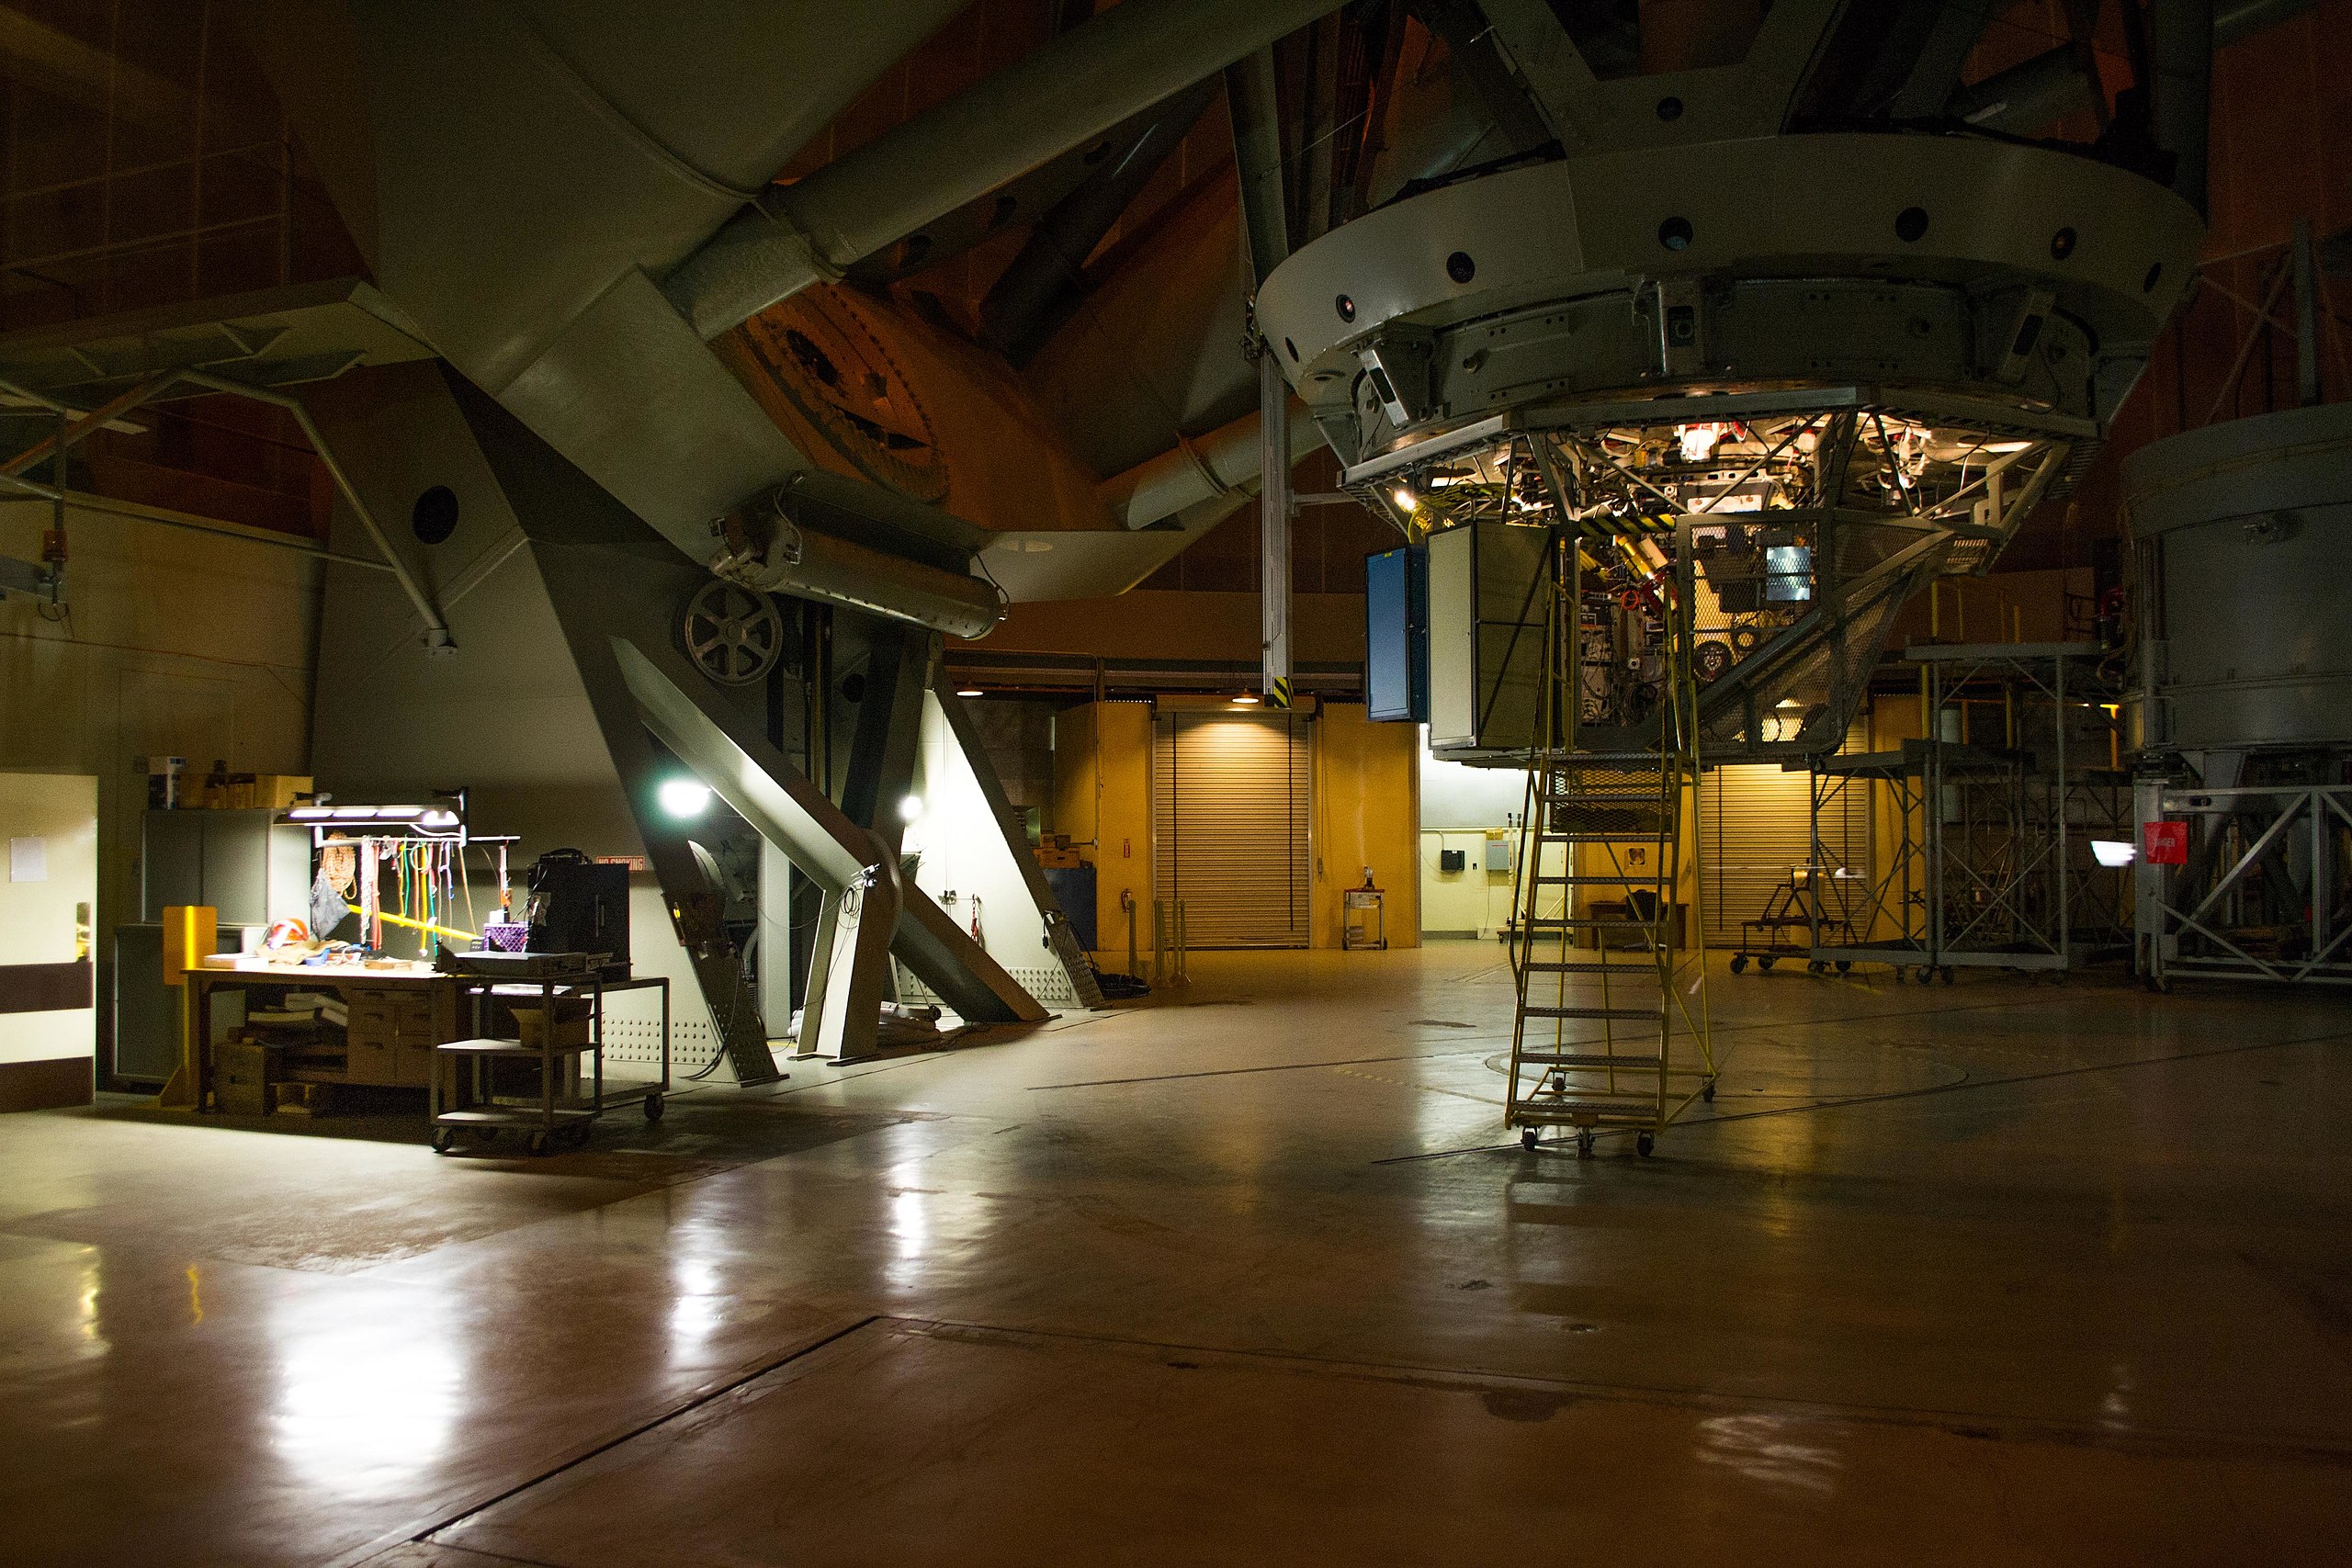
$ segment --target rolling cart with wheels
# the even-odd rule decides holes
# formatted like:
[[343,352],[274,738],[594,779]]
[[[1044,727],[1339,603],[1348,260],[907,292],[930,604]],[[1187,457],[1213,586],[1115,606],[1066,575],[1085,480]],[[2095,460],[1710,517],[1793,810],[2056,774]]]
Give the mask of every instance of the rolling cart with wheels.
[[[1833,962],[1811,956],[1826,934],[1852,942],[1855,928],[1840,886],[1832,885],[1838,906],[1814,908],[1811,899],[1813,867],[1792,866],[1787,878],[1772,888],[1758,917],[1741,921],[1741,939],[1728,964],[1733,975],[1743,973],[1752,960],[1760,972],[1770,972],[1781,958],[1806,958],[1808,973],[1820,974],[1831,969]],[[1838,960],[1833,965],[1841,974],[1850,971],[1850,961]]]
[[[528,976],[505,980],[495,974],[468,974],[461,997],[472,1004],[476,1036],[436,1045],[430,1088],[432,1145],[437,1153],[449,1154],[462,1134],[486,1145],[513,1129],[531,1156],[585,1145],[594,1121],[608,1109],[638,1103],[649,1124],[662,1121],[670,1083],[670,993],[668,977],[607,978],[594,967],[545,964]],[[658,1077],[649,1082],[609,1088],[605,1076],[605,997],[611,992],[646,988],[661,991]],[[488,1034],[497,1002],[517,1014],[536,1012],[535,1040]],[[495,1079],[500,1062],[524,1062],[537,1066],[535,1093],[502,1092]],[[560,1002],[577,999],[587,1002],[584,1028],[573,1032],[560,1021]]]

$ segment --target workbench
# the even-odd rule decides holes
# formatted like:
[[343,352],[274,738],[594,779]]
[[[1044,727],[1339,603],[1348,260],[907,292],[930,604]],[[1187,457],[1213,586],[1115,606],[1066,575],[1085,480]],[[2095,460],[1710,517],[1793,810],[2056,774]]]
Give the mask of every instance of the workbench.
[[[343,1001],[349,1019],[345,1026],[322,1025],[309,1043],[296,1043],[288,1031],[280,1081],[427,1089],[432,1080],[435,1046],[459,1036],[460,981],[420,964],[375,969],[353,964],[298,964],[250,957],[187,970],[186,982],[192,990],[192,1035],[188,1055],[197,1106],[209,1104],[215,1057],[211,997],[223,988],[279,994],[293,991],[333,993]],[[253,1031],[263,1036],[280,1032],[272,1026]],[[340,1036],[340,1062],[334,1045]]]
[[[475,1041],[474,1057],[504,1055],[548,1062],[543,1084],[553,1083],[565,1100],[539,1121],[546,1131],[584,1111],[587,1119],[617,1104],[639,1102],[655,1120],[670,1085],[671,995],[666,977],[583,978],[543,985],[492,983],[414,964],[381,968],[353,964],[304,964],[225,955],[216,963],[185,971],[191,1001],[192,1034],[187,1054],[197,1106],[214,1105],[216,1052],[210,998],[220,988],[279,995],[291,991],[334,993],[343,1001],[349,1021],[340,1029],[327,1022],[311,1028],[258,1025],[248,1032],[264,1038],[286,1031],[276,1081],[398,1088],[431,1091],[430,1111],[441,1115],[444,1097],[462,1101],[465,1092],[441,1076],[442,1052],[454,1042]],[[514,1040],[488,1041],[499,1007],[542,1010],[552,1025],[560,1001],[584,1000],[596,1080],[594,1092],[580,1098],[575,1082],[555,1079],[547,1054]],[[602,1084],[605,996],[640,988],[660,991],[659,1077],[654,1082],[616,1090]],[[492,1043],[511,1048],[502,1053],[484,1049]],[[513,1118],[483,1115],[483,1123]]]

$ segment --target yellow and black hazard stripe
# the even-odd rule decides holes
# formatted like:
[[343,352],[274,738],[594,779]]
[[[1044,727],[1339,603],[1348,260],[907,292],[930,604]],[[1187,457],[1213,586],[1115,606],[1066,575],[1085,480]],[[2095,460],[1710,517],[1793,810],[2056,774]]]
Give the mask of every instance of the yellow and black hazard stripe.
[[1267,704],[1273,708],[1287,709],[1292,706],[1292,682],[1289,676],[1281,676],[1273,679],[1269,685],[1265,694]]

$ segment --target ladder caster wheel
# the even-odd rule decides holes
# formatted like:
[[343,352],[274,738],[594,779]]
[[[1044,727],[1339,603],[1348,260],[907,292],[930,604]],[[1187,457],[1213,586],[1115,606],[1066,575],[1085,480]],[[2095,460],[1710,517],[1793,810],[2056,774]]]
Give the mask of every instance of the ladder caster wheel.
[[1917,983],[1923,986],[1931,984],[1934,977],[1934,970],[1929,966],[1922,965],[1917,968],[1914,976]]
[[1906,971],[1898,964],[1894,968],[1894,977],[1896,984],[1901,985],[1906,982]]
[[1521,1133],[1521,1143],[1523,1149],[1532,1153],[1538,1148],[1539,1137],[1537,1130],[1531,1126],[1522,1129]]
[[1651,1131],[1644,1130],[1637,1134],[1635,1146],[1637,1154],[1643,1157],[1649,1157],[1654,1154],[1656,1144],[1655,1134]]
[[647,1122],[658,1122],[662,1121],[665,1111],[664,1097],[657,1092],[648,1096],[644,1103],[643,1112]]
[[1732,974],[1736,975],[1743,973],[1747,964],[1747,960],[1745,954],[1736,954],[1729,960],[1729,969]]
[[1776,959],[1772,957],[1764,957],[1758,960],[1758,966],[1759,971],[1768,973],[1771,971],[1775,964]]
[[541,1131],[529,1134],[526,1145],[526,1152],[533,1156],[544,1156],[548,1153],[552,1145],[551,1140],[547,1133]]
[[1579,1158],[1592,1158],[1594,1147],[1594,1134],[1589,1130],[1579,1130],[1577,1135],[1577,1155]]
[[1849,973],[1852,967],[1851,961],[1837,961],[1835,964],[1836,973],[1842,976]]
[[1827,965],[1825,962],[1817,960],[1808,961],[1807,973],[1817,976],[1826,972]]
[[449,1128],[435,1128],[431,1134],[431,1146],[437,1155],[448,1155],[454,1148],[457,1141],[455,1131]]
[[1716,1099],[1716,1085],[1712,1079],[1702,1086],[1702,1096],[1703,1101],[1712,1104]]
[[1947,987],[1955,984],[1955,976],[1953,966],[1947,964],[1940,967],[1940,978]]

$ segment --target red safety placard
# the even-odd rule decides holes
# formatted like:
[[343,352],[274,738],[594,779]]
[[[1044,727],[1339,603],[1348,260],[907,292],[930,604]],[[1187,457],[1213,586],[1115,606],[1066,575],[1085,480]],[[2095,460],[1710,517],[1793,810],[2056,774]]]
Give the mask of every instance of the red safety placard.
[[2184,865],[2188,863],[2188,823],[2175,821],[2154,821],[2143,825],[2143,860],[2146,864]]

